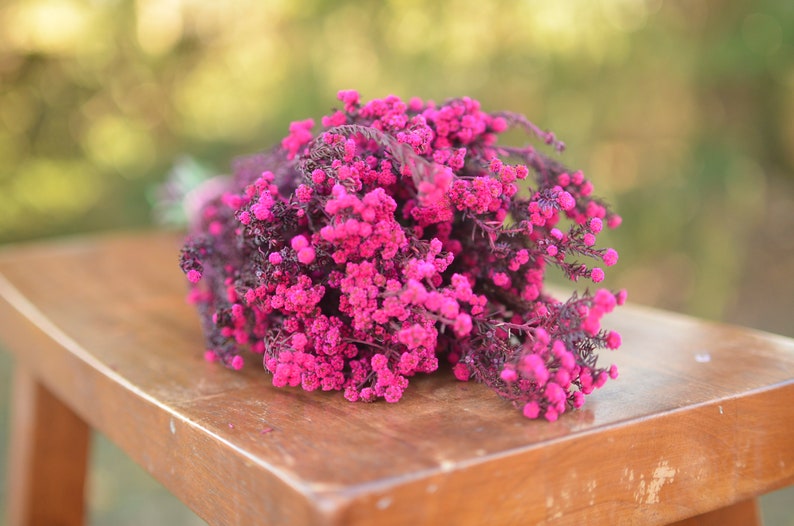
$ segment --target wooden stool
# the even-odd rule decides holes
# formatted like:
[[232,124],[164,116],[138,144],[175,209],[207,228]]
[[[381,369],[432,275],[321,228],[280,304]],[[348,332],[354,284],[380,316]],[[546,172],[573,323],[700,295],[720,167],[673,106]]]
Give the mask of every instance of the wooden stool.
[[16,359],[9,479],[9,524],[81,524],[84,518],[83,492],[90,427],[103,433],[210,524],[273,525],[664,524],[689,518],[685,524],[758,524],[757,495],[794,483],[794,340],[631,306],[620,307],[604,324],[621,332],[625,343],[618,352],[603,351],[601,361],[618,363],[622,375],[591,396],[584,407],[553,423],[530,421],[482,385],[456,382],[449,373],[414,378],[401,403],[350,404],[340,394],[272,388],[269,375],[255,366],[236,372],[205,362],[197,312],[184,301],[186,286],[177,264],[180,234],[144,233],[53,242],[5,249],[0,252],[0,340]]

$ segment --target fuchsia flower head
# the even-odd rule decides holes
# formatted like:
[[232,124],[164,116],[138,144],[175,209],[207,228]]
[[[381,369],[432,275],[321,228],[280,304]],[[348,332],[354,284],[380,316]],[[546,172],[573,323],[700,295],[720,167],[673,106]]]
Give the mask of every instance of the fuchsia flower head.
[[601,289],[557,301],[542,288],[547,266],[557,266],[571,280],[603,281],[605,268],[618,263],[617,251],[596,246],[602,227],[616,227],[621,219],[593,194],[593,183],[530,146],[500,146],[499,134],[515,127],[561,152],[565,145],[517,113],[485,113],[478,102],[466,97],[437,104],[414,98],[407,103],[394,96],[364,102],[353,90],[338,93],[342,107],[322,118],[319,129],[311,119],[294,122],[278,148],[236,161],[233,179],[223,195],[205,205],[181,254],[181,266],[193,288],[191,296],[200,311],[209,350],[206,356],[236,370],[243,367],[242,353],[259,353],[275,385],[341,391],[349,401],[400,400],[412,376],[437,370],[441,359],[450,360],[455,378],[485,382],[529,418],[557,419],[570,408],[581,407],[585,396],[618,374],[615,366],[598,366],[595,350],[620,346],[620,335],[601,328],[601,317],[625,301],[625,293]]

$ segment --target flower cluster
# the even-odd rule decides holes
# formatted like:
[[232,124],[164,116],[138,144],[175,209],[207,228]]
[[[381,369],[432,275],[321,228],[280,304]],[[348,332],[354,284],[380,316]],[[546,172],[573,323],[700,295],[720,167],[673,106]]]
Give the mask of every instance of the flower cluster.
[[542,288],[547,265],[558,266],[571,280],[603,281],[605,268],[618,262],[617,251],[595,246],[602,228],[618,226],[620,218],[592,194],[594,185],[579,172],[571,172],[532,146],[514,147],[497,144],[499,134],[516,126],[561,152],[564,145],[517,113],[484,113],[477,101],[465,97],[438,104],[415,99],[406,102],[395,96],[363,102],[355,91],[339,92],[342,108],[323,118],[318,132],[312,120],[294,122],[278,148],[236,161],[228,189],[203,205],[181,256],[181,266],[192,286],[191,298],[199,307],[208,344],[207,358],[239,370],[246,357],[260,355],[276,386],[300,386],[306,390],[340,390],[349,401],[400,400],[413,375],[437,371],[440,359],[450,361],[455,378],[482,380],[531,418],[557,419],[567,408],[581,406],[585,396],[618,374],[615,367],[598,367],[595,350],[620,346],[620,335],[601,328],[601,317],[625,301],[625,292],[614,293],[604,289],[558,301]]

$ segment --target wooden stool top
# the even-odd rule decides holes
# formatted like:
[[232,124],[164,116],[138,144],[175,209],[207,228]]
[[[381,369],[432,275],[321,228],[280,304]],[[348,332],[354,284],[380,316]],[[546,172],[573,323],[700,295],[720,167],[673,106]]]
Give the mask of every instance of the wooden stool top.
[[449,373],[414,378],[400,403],[349,404],[340,394],[271,387],[269,374],[254,366],[235,372],[205,361],[197,312],[185,302],[186,286],[177,264],[181,235],[161,232],[86,238],[7,248],[0,252],[0,339],[21,365],[93,427],[103,432],[210,524],[488,524],[668,522],[719,508],[794,482],[794,340],[631,306],[620,307],[604,324],[621,332],[624,343],[619,352],[602,351],[601,361],[618,363],[622,375],[590,396],[584,407],[551,423],[528,420],[483,385],[457,382]]

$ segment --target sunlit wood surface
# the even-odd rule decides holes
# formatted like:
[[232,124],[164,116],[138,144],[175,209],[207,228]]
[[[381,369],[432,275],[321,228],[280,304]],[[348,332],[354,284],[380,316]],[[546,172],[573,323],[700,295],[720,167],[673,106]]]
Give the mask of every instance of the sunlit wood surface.
[[[88,424],[104,433],[210,524],[428,525],[449,524],[665,524],[733,505],[740,510],[755,510],[753,497],[794,482],[794,340],[632,306],[621,307],[604,322],[624,335],[620,351],[603,351],[602,361],[618,363],[622,375],[591,396],[583,408],[552,423],[528,420],[484,386],[455,381],[450,372],[413,379],[401,403],[350,404],[339,394],[273,388],[268,374],[250,356],[245,370],[234,372],[203,360],[203,340],[196,311],[184,301],[186,286],[177,264],[181,235],[173,233],[144,233],[85,238],[6,248],[0,252],[0,340],[15,356],[18,378],[30,378]],[[9,472],[9,487],[15,524],[33,523],[28,496],[38,490],[41,467],[23,459]],[[83,480],[82,425],[61,425],[63,448],[74,448],[78,462],[53,464],[47,476],[55,480]],[[46,432],[53,416],[31,414],[24,396],[16,397],[14,427],[28,420],[28,432],[14,431],[11,456],[31,437]]]

